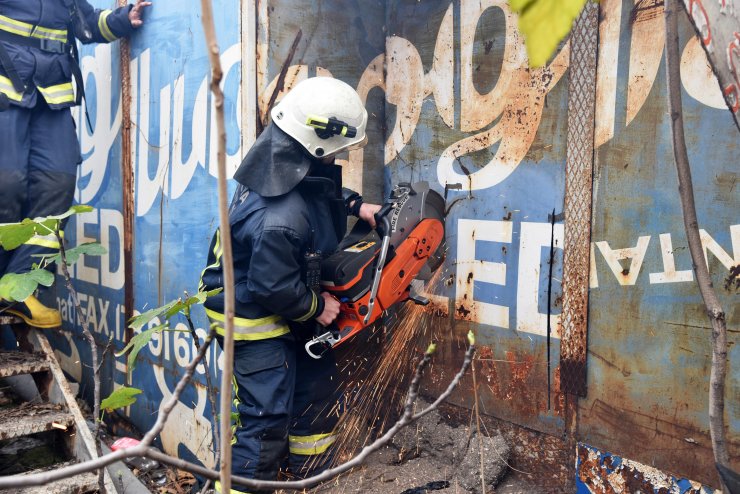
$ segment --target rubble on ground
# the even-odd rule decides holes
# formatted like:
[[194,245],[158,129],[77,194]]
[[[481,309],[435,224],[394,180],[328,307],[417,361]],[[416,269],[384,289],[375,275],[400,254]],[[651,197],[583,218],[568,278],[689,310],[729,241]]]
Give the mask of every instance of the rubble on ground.
[[[435,409],[397,434],[389,445],[374,453],[362,468],[318,488],[315,492],[329,492],[380,494],[422,494],[434,492],[445,493],[459,492],[482,493],[481,482],[481,469],[486,491],[490,492],[506,475],[511,454],[511,449],[502,435],[498,433],[491,437],[480,435],[466,426],[454,427],[446,423]],[[416,406],[417,411],[429,406],[420,400]]]

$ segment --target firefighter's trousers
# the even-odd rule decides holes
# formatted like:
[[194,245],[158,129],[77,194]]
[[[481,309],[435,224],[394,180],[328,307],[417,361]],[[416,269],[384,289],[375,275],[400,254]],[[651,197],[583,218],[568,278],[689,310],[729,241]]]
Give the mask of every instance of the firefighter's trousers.
[[[30,109],[12,105],[5,111],[0,112],[0,223],[14,223],[25,219],[63,213],[72,205],[80,153],[74,122],[69,109],[53,110],[39,96],[37,105]],[[6,273],[20,273],[28,271],[40,259],[32,255],[52,253],[59,249],[54,235],[35,237],[15,250],[7,251],[0,248],[0,276]]]
[[[318,473],[327,467],[332,457],[331,446],[335,438],[333,434],[341,409],[341,402],[336,365],[333,353],[329,350],[319,361],[307,355],[302,343],[297,342],[291,333],[279,337],[253,341],[235,341],[234,364],[234,383],[238,416],[232,444],[232,473],[243,477],[276,481],[280,469],[287,470],[290,474],[304,478]],[[233,486],[234,491],[255,493],[254,490]]]

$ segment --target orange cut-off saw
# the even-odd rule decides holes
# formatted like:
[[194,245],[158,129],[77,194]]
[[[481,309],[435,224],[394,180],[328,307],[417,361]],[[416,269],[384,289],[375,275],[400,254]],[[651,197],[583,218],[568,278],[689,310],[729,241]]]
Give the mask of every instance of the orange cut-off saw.
[[305,344],[306,351],[314,358],[320,358],[324,350],[340,345],[378,320],[385,311],[395,304],[409,300],[425,306],[429,301],[414,292],[410,283],[415,279],[429,279],[432,273],[442,264],[445,248],[444,216],[445,212],[445,201],[438,193],[430,189],[426,181],[413,184],[403,183],[394,188],[390,197],[375,216],[377,226],[373,231],[366,222],[359,221],[336,252],[321,262],[321,274],[320,289],[330,293],[340,301],[340,312],[334,323]]

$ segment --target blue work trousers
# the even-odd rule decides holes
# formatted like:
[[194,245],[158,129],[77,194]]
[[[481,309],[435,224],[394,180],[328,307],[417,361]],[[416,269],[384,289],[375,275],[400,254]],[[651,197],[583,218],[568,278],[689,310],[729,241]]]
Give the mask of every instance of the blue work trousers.
[[[0,111],[0,223],[20,222],[25,218],[34,218],[63,213],[71,206],[75,189],[77,166],[81,161],[79,144],[73,119],[69,109],[51,110],[42,98],[37,98],[38,104],[33,108],[23,108],[13,105],[4,111]],[[33,254],[47,254],[55,251],[53,237],[45,238],[35,238],[15,250],[7,251],[0,248],[0,276],[6,273],[21,273],[29,270],[34,262],[40,262]]]
[[[235,341],[234,364],[234,383],[238,416],[232,446],[232,474],[244,477],[267,480],[277,480],[279,469],[298,477],[307,477],[318,473],[327,467],[333,457],[331,445],[335,439],[333,433],[342,409],[341,393],[338,388],[338,375],[333,352],[328,350],[320,360],[311,358],[292,334],[256,341]],[[256,491],[234,485],[234,490],[252,493]]]

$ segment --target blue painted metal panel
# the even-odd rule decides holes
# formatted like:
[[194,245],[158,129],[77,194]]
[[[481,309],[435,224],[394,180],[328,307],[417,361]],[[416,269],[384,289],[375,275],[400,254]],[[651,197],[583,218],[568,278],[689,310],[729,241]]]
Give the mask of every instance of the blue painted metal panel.
[[[447,257],[440,280],[429,289],[438,312],[431,329],[444,340],[431,382],[458,365],[461,355],[456,339],[472,327],[480,339],[479,394],[484,412],[541,431],[560,434],[564,427],[557,361],[563,222],[550,223],[550,213],[561,213],[564,198],[568,47],[564,45],[546,68],[529,71],[515,20],[503,0],[352,2],[308,0],[274,0],[259,3],[257,96],[263,115],[299,27],[303,32],[283,81],[287,88],[306,75],[333,75],[353,85],[366,98],[371,117],[370,144],[363,153],[346,156],[350,179],[375,201],[389,182],[426,180],[448,200]],[[595,185],[587,398],[580,405],[580,437],[591,444],[711,484],[705,408],[710,354],[708,326],[697,290],[691,282],[672,164],[661,68],[660,4],[638,10],[620,0],[603,0],[596,117],[597,173]],[[132,42],[133,156],[136,179],[134,268],[135,308],[141,312],[196,288],[209,240],[216,227],[216,184],[210,97],[206,85],[208,69],[198,11],[172,0],[159,0]],[[123,347],[123,298],[119,80],[117,46],[96,46],[82,49],[94,135],[79,125],[85,159],[78,188],[78,201],[96,205],[96,212],[70,221],[67,231],[71,243],[100,238],[111,253],[106,259],[86,259],[74,272],[87,314],[94,314],[101,340],[113,332],[115,349]],[[736,164],[740,157],[730,115],[716,102],[696,54],[702,49],[687,42],[682,54],[689,69],[683,76],[689,151],[695,171],[695,189],[713,276],[728,314],[728,326],[738,326],[737,281],[729,276],[740,255]],[[129,414],[136,425],[147,429],[194,349],[185,335],[170,332],[144,349],[130,383],[145,390]],[[241,122],[239,1],[217,2],[217,25],[225,65],[230,167],[239,163]],[[209,462],[209,414],[199,373],[198,384],[181,397],[173,424],[163,434],[165,449]],[[59,303],[69,332],[53,339],[69,371],[89,384],[88,354],[63,289],[58,282]],[[729,366],[727,414],[732,441],[739,437],[740,401],[728,391],[739,387],[737,366]],[[123,358],[104,365],[106,388],[128,382]],[[550,375],[547,370],[547,310],[553,331]],[[469,386],[455,394],[454,402],[472,408]],[[737,332],[731,332],[730,363],[738,360]],[[551,234],[555,237],[552,287],[548,278]],[[201,312],[196,314],[197,326],[206,325]]]
[[[162,0],[147,11],[145,25],[131,38],[132,132],[132,156],[135,178],[134,271],[135,313],[142,312],[197,289],[210,240],[217,226],[215,123],[207,78],[210,69],[198,10],[187,3]],[[70,244],[99,239],[109,250],[109,257],[84,259],[73,274],[76,287],[83,296],[83,312],[97,317],[94,327],[101,349],[112,333],[114,350],[121,350],[125,344],[122,209],[120,83],[118,45],[82,48],[93,133],[90,137],[79,124],[85,158],[78,186],[78,201],[95,206],[96,212],[72,219],[66,231]],[[356,6],[364,15],[323,2],[332,15],[315,17],[316,1],[300,6],[276,3],[264,6],[261,37],[269,38],[270,61],[261,60],[260,77],[276,78],[282,58],[283,36],[292,36],[298,11],[314,22],[311,33],[304,22],[305,39],[295,63],[303,64],[311,75],[325,68],[349,83],[357,86],[367,63],[383,51],[383,7],[365,2]],[[182,318],[172,322],[174,329],[154,338],[140,353],[134,370],[129,376],[125,357],[112,358],[110,352],[103,367],[103,397],[110,393],[115,385],[129,385],[143,390],[136,404],[125,411],[135,426],[145,431],[154,423],[158,409],[166,402],[195,350]],[[242,98],[240,1],[224,0],[215,3],[216,24],[222,55],[227,133],[227,166],[232,174],[241,159],[242,104],[252,104],[255,98]],[[199,366],[194,385],[185,389],[160,437],[165,451],[212,465],[211,418],[203,371]],[[89,370],[90,352],[59,276],[56,288],[66,330],[53,340],[69,373],[82,382],[85,397],[92,399],[92,378]],[[368,107],[373,113],[369,133],[381,135],[383,102],[374,92],[368,96]],[[215,348],[208,353],[210,371],[217,383],[219,350]],[[208,322],[201,310],[192,314],[201,337]],[[336,47],[358,46],[359,60],[351,60]],[[379,157],[382,139],[377,139],[375,148],[366,155]],[[382,166],[366,174],[382,178]],[[99,1],[95,5],[110,8],[109,2]]]
[[[207,85],[210,71],[198,9],[181,2],[159,1],[145,13],[146,24],[131,39],[131,70],[132,98],[131,104],[133,162],[135,177],[134,271],[131,277],[135,287],[135,311],[139,313],[182,295],[184,290],[195,293],[211,235],[217,223],[217,204],[213,113]],[[102,348],[112,335],[114,351],[125,346],[122,199],[121,170],[121,135],[119,47],[115,44],[85,47],[81,50],[93,133],[88,136],[83,117],[77,115],[85,161],[82,166],[77,201],[95,206],[96,212],[73,218],[66,230],[71,245],[88,239],[101,241],[109,251],[107,259],[85,258],[74,271],[75,285],[84,298],[82,306],[87,315],[97,319],[93,326]],[[170,395],[184,368],[195,353],[191,338],[183,332],[165,332],[142,350],[132,375],[127,374],[126,357],[112,358],[109,352],[103,369],[103,397],[110,393],[115,385],[129,385],[143,390],[136,404],[127,410],[128,417],[143,431],[154,423],[158,409]],[[205,395],[203,371],[199,368],[193,385],[184,392],[161,436],[163,448],[182,457],[212,463],[210,414]],[[229,163],[232,170],[241,158],[240,115],[240,2],[223,0],[216,9],[216,22],[225,73],[224,84]],[[82,378],[84,395],[91,399],[90,351],[81,336],[79,323],[58,277],[59,303],[67,331],[53,339],[67,369],[76,378]],[[193,314],[197,327],[208,327],[202,311]],[[216,347],[208,355],[209,365],[215,376]],[[185,329],[182,320],[175,320],[177,330]],[[99,1],[95,6],[110,7],[110,2]]]
[[[603,40],[600,56],[612,48],[618,53],[618,64],[613,60],[600,66],[599,101],[612,101],[597,120],[597,175],[595,187],[588,349],[588,397],[580,403],[579,427],[581,439],[598,447],[712,485],[718,485],[712,459],[707,409],[711,356],[711,328],[694,278],[684,228],[672,150],[665,87],[661,5],[635,12],[630,3],[607,2],[601,7],[614,14],[616,35]],[[737,131],[686,17],[680,16],[684,118],[699,222],[715,288],[726,312],[729,345],[725,414],[730,453],[737,460],[740,450],[740,403],[737,392],[740,376],[737,327],[740,322],[740,299],[730,271],[740,265],[740,229],[737,214],[740,209],[740,196],[736,186],[740,156]],[[614,76],[614,86],[603,81]]]
[[[562,398],[559,392],[559,348],[558,331],[562,270],[562,221],[551,224],[551,215],[563,213],[567,114],[567,49],[561,50],[552,63],[543,69],[530,71],[514,16],[504,1],[418,2],[389,2],[388,89],[387,95],[389,135],[385,161],[394,182],[426,180],[446,198],[449,211],[446,221],[448,252],[441,278],[427,289],[436,295],[435,302],[453,321],[434,320],[441,332],[453,324],[453,338],[446,338],[440,371],[447,374],[457,367],[463,347],[457,340],[474,328],[480,345],[479,394],[485,413],[542,431],[557,433],[563,431]],[[547,332],[548,290],[552,290],[549,382]],[[472,407],[472,393],[468,387],[455,394],[454,402]],[[549,285],[550,246],[553,233],[553,284]],[[444,387],[446,379],[431,379]]]
[[586,444],[578,443],[576,470],[577,474],[576,483],[576,493],[581,494],[589,494],[607,492],[612,492],[616,494],[638,492],[659,494],[663,493],[680,494],[711,494],[718,492],[710,487],[686,478],[662,472],[652,467],[607,452],[601,451]]

